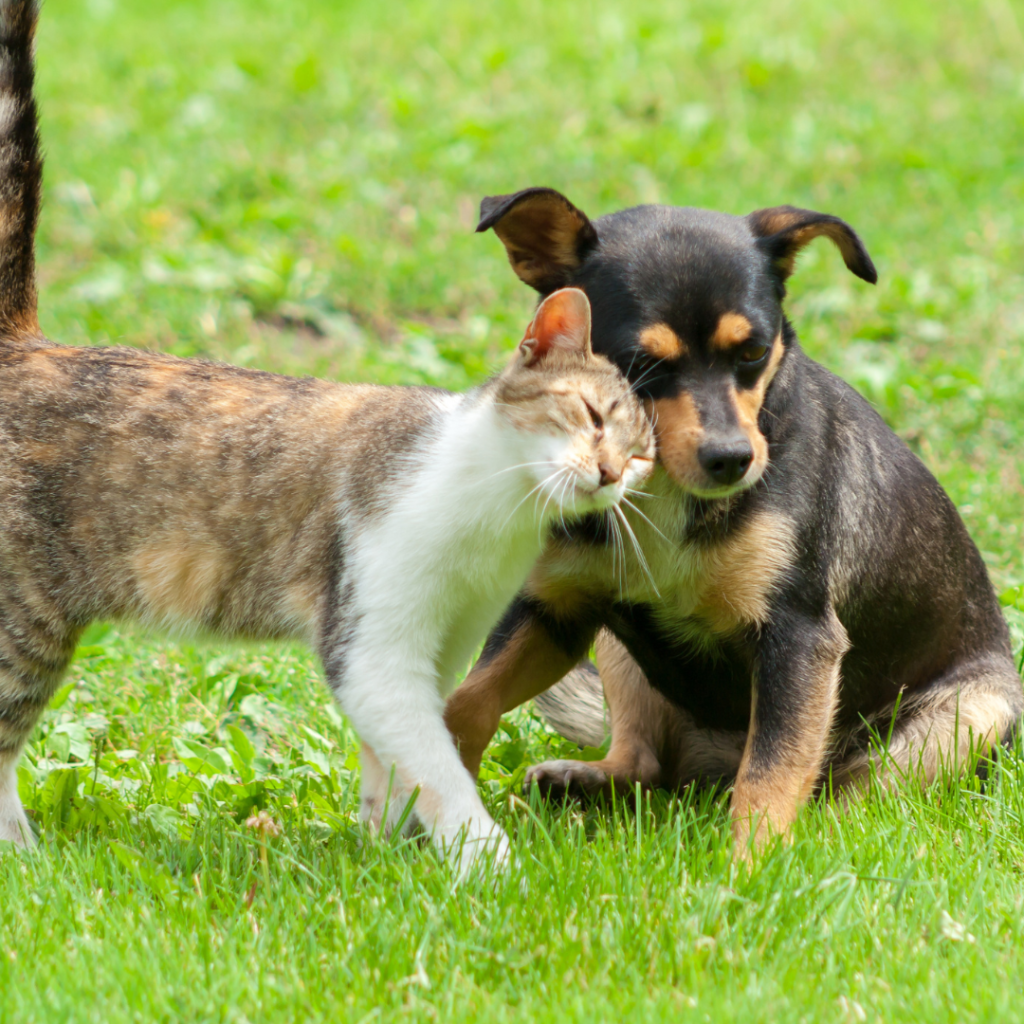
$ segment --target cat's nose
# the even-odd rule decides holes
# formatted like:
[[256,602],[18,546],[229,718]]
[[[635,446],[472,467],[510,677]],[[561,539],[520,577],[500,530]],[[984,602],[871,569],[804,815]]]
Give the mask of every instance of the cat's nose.
[[602,487],[621,481],[621,472],[609,464],[601,462],[598,467],[600,478],[600,486]]

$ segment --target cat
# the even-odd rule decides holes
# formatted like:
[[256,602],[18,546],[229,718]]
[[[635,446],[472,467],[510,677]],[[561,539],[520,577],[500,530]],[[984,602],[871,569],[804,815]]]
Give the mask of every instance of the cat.
[[394,826],[414,799],[411,815],[464,870],[483,850],[507,860],[508,839],[490,818],[444,724],[443,698],[524,581],[556,519],[611,510],[653,468],[654,440],[648,417],[617,368],[590,349],[590,306],[582,290],[563,289],[544,300],[507,368],[463,395],[434,388],[336,384],[116,347],[67,347],[48,342],[38,327],[33,248],[41,172],[32,84],[32,37],[38,8],[25,0],[4,0],[0,11],[0,390],[0,838],[28,846],[33,837],[16,788],[16,763],[28,735],[62,678],[83,627],[95,619],[120,619],[235,638],[302,638],[319,652],[328,683],[363,742],[362,817],[378,828]]

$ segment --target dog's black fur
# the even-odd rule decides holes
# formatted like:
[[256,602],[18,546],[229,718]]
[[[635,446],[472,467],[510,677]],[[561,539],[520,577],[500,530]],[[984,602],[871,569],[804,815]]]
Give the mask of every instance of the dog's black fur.
[[613,727],[612,749],[602,763],[553,762],[533,770],[532,778],[548,787],[596,790],[612,784],[681,785],[701,776],[735,779],[733,810],[737,839],[788,828],[800,802],[826,781],[856,794],[871,771],[869,725],[889,739],[888,781],[910,770],[928,778],[1009,737],[1024,708],[1005,623],[982,561],[955,508],[928,470],[854,390],[805,355],[783,310],[784,287],[800,247],[821,234],[836,242],[850,271],[873,284],[876,271],[858,235],[837,217],[781,206],[740,217],[694,209],[647,205],[602,217],[594,223],[553,189],[531,189],[483,201],[479,230],[495,229],[517,274],[544,295],[567,284],[585,289],[593,308],[593,347],[620,365],[655,417],[661,468],[650,488],[657,494],[630,520],[651,565],[645,577],[636,554],[624,570],[609,522],[590,521],[562,532],[490,640],[478,665],[449,705],[448,721],[473,769],[502,712],[553,683],[598,639],[598,657]]

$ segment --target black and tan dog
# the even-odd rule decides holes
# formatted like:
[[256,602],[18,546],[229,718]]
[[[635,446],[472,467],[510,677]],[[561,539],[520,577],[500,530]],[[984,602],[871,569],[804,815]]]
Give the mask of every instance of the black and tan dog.
[[[490,638],[479,663],[449,703],[446,718],[474,772],[502,713],[551,686],[572,669],[594,641],[612,727],[612,748],[602,762],[551,762],[533,769],[530,778],[547,787],[596,791],[609,786],[681,786],[697,778],[735,781],[731,807],[738,851],[770,832],[786,832],[803,800],[826,784],[855,796],[875,769],[886,786],[910,774],[930,780],[946,765],[953,771],[1011,735],[1024,706],[1006,627],[978,551],[939,483],[858,394],[803,353],[781,305],[798,250],[819,235],[832,239],[852,273],[873,284],[877,274],[857,234],[837,217],[788,207],[761,210],[744,217],[686,208],[646,205],[591,221],[558,192],[537,188],[484,200],[479,230],[495,229],[518,276],[543,295],[568,284],[585,289],[593,306],[593,347],[616,361],[645,400],[656,426],[660,467],[621,530],[598,518],[555,537],[526,587]],[[600,703],[577,672],[575,695],[568,693],[568,721],[578,731],[601,719]],[[872,735],[888,738],[888,756],[873,765]]]

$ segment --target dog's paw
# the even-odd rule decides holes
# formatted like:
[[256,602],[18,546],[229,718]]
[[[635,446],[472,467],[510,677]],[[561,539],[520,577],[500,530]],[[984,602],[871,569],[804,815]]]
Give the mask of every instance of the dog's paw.
[[586,762],[570,760],[558,760],[547,762],[531,767],[526,774],[525,783],[527,791],[535,782],[543,792],[556,796],[565,795],[593,795],[605,789],[609,782],[609,775],[600,762]]

